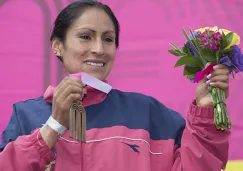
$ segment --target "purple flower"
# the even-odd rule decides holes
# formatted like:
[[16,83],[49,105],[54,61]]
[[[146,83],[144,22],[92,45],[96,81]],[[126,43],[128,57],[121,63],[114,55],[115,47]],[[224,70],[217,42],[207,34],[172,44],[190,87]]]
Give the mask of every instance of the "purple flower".
[[[197,31],[192,34],[196,37],[200,34],[200,31]],[[189,38],[191,41],[192,39],[192,37],[190,33]]]
[[[188,49],[189,49],[193,56],[198,57],[198,56],[191,45],[190,44],[187,40],[186,40],[185,44]],[[195,37],[199,35],[200,35],[200,31],[197,31],[192,34],[195,36]],[[192,36],[190,35],[189,34],[189,39],[192,40]]]
[[233,55],[232,60],[233,63],[238,71],[235,72],[238,72],[243,71],[243,53],[242,55],[241,50],[238,46],[234,45],[235,46],[231,46],[232,51],[231,51]]
[[209,47],[209,43],[205,42],[203,42],[202,45],[204,48],[208,48]]
[[204,48],[208,48],[212,50],[213,51],[218,51],[220,49],[220,45],[219,40],[222,40],[222,36],[221,36],[220,32],[216,32],[208,30],[204,31],[206,32],[202,32],[204,33],[199,35],[201,36],[199,36],[202,43],[202,45]]
[[198,57],[197,53],[195,51],[191,45],[191,44],[187,42],[186,45],[186,46],[190,51],[194,57]]
[[233,65],[231,59],[227,56],[229,55],[224,55],[226,56],[221,57],[219,61],[219,64],[222,64],[226,66],[231,68]]
[[222,64],[223,64],[233,69],[236,73],[239,72],[243,72],[243,53],[242,55],[241,50],[238,46],[234,45],[235,46],[231,46],[231,51],[227,53],[228,54],[224,56],[220,59],[219,63]]
[[220,32],[217,32],[213,34],[212,37],[214,40],[222,40],[222,36],[221,36]]
[[200,36],[200,40],[203,42],[208,41],[210,38],[208,35],[202,34]]
[[218,51],[220,47],[220,45],[212,41],[212,43],[211,41],[208,45],[208,47],[214,51]]

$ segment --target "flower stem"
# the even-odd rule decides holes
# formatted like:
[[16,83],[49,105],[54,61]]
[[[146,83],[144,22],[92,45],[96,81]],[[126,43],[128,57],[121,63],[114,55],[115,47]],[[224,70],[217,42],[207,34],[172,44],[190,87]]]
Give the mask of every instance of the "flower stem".
[[225,92],[221,89],[210,86],[208,86],[208,89],[210,93],[213,100],[214,108],[214,119],[215,125],[217,129],[226,130],[230,129],[231,127],[231,122],[228,113],[227,109],[226,104]]

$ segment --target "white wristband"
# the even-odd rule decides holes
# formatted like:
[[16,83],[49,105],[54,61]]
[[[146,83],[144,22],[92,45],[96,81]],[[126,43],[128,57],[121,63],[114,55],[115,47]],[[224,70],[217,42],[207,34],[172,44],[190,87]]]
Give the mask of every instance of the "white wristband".
[[56,132],[59,134],[57,135],[63,135],[67,128],[66,128],[59,123],[53,118],[50,116],[46,123],[47,127],[48,126]]

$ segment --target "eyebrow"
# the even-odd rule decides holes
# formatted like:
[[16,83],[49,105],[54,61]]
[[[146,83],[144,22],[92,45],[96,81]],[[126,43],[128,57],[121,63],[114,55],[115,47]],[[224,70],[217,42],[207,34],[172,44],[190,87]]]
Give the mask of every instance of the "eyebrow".
[[[75,30],[82,30],[80,29],[85,30],[83,29],[88,30],[94,33],[98,31],[91,29],[87,27],[81,27],[83,28],[78,28]],[[103,32],[103,34],[112,33],[116,35],[114,31],[112,30],[106,30],[108,31]]]

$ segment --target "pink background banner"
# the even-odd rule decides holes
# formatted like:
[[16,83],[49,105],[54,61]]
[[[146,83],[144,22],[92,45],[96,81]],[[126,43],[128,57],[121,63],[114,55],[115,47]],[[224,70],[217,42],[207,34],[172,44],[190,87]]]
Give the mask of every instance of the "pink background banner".
[[[120,47],[116,59],[115,66],[109,78],[109,82],[113,87],[126,91],[133,91],[142,93],[153,96],[169,107],[175,109],[185,117],[190,103],[195,97],[195,85],[182,76],[182,68],[173,68],[177,58],[169,54],[167,50],[171,48],[169,44],[172,41],[178,45],[182,44],[185,40],[181,31],[183,26],[187,31],[190,28],[195,29],[206,26],[216,26],[228,29],[238,33],[242,38],[243,34],[243,0],[169,0],[102,0],[106,3],[113,9],[121,25]],[[63,77],[64,73],[62,65],[52,53],[50,47],[49,38],[53,21],[57,15],[68,3],[74,0],[0,0],[0,76],[1,80],[0,85],[0,134],[6,126],[12,113],[12,104],[19,101],[37,97],[42,95],[48,85],[57,85]],[[230,145],[230,154],[229,158],[232,160],[243,160],[243,147],[241,146],[243,141],[243,91],[242,87],[243,83],[243,76],[237,74],[235,80],[231,79],[230,96],[227,101],[230,116],[233,124]],[[243,44],[239,46],[243,48]]]

